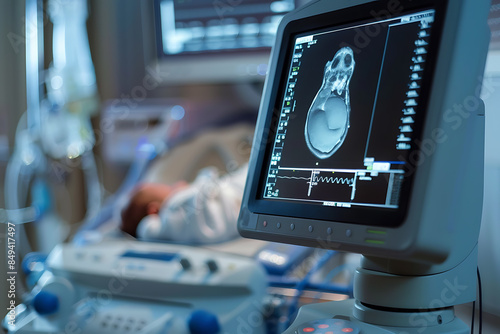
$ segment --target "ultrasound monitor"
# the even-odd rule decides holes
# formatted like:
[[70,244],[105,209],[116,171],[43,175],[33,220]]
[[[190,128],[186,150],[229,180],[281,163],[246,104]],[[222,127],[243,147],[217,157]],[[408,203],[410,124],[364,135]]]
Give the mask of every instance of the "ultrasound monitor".
[[[349,312],[339,311],[338,315],[356,322],[361,329],[367,323],[388,326],[395,325],[395,319],[408,325],[410,310],[431,309],[437,312],[475,299],[477,246],[482,204],[484,120],[484,106],[479,97],[489,39],[487,24],[489,2],[469,0],[373,1],[332,1],[320,0],[288,14],[281,22],[261,105],[238,227],[241,235],[252,238],[362,253],[364,257],[355,279],[355,298]],[[459,277],[468,287],[452,300],[440,301],[444,282]],[[454,324],[453,315],[432,314],[429,326],[446,317]],[[448,329],[435,327],[435,332],[446,333]]]
[[[460,199],[453,191],[466,185],[465,170],[469,167],[467,161],[482,151],[473,147],[476,131],[473,127],[483,122],[480,100],[477,96],[486,53],[488,37],[486,22],[474,25],[473,20],[480,20],[469,14],[464,20],[451,10],[461,10],[469,1],[460,1],[461,6],[440,0],[432,1],[402,2],[391,13],[381,0],[351,6],[339,5],[342,9],[310,14],[315,6],[336,7],[320,1],[284,19],[273,57],[271,72],[262,101],[249,175],[239,227],[242,234],[254,237],[316,245],[319,240],[332,242],[332,248],[402,257],[405,251],[417,252],[415,241],[426,222],[447,218],[445,211]],[[436,246],[435,258],[426,259],[431,262],[441,262],[446,255]],[[477,205],[467,192],[460,191],[471,206]],[[482,14],[477,6],[469,5]]]

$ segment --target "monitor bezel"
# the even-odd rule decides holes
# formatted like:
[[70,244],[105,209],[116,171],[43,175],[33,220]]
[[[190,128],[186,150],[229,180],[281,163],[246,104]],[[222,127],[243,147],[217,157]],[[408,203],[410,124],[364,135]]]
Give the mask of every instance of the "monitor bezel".
[[[274,137],[276,129],[277,115],[280,111],[285,89],[287,73],[292,56],[295,37],[310,32],[314,32],[362,23],[381,21],[369,13],[387,11],[387,5],[377,1],[322,14],[311,16],[288,22],[284,28],[281,42],[277,50],[280,50],[274,70],[282,76],[276,76],[272,82],[268,83],[268,87],[271,91],[267,104],[261,106],[261,117],[265,117],[265,121],[258,124],[265,124],[264,128],[257,129],[256,134],[259,138],[254,142],[258,144],[253,151],[257,153],[254,168],[250,173],[255,172],[256,177],[250,187],[248,202],[248,208],[252,213],[288,217],[357,224],[362,225],[397,228],[403,224],[408,213],[408,204],[411,199],[411,194],[415,171],[418,167],[416,162],[407,166],[399,207],[395,209],[356,206],[347,209],[343,208],[304,203],[300,203],[277,199],[263,199],[263,194]],[[427,0],[416,2],[408,0],[398,2],[405,9],[386,18],[400,17],[415,12],[431,9],[435,9],[435,21],[433,25],[429,52],[425,67],[419,108],[424,114],[419,119],[414,132],[414,141],[422,138],[426,116],[428,110],[435,72],[448,5],[448,0]]]

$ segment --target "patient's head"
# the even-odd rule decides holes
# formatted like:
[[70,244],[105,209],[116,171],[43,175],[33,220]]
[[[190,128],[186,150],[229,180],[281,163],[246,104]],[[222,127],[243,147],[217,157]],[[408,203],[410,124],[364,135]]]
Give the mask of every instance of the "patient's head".
[[185,182],[181,182],[171,186],[163,184],[146,183],[138,186],[134,189],[130,195],[130,198],[126,206],[122,209],[121,216],[121,224],[120,228],[125,232],[135,237],[137,227],[141,220],[148,215],[154,214],[158,214],[163,202],[171,196],[173,192],[185,186]]

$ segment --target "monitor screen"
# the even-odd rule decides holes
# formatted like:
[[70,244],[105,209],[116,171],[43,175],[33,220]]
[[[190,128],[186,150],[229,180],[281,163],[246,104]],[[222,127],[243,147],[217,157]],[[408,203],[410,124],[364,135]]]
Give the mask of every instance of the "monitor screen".
[[491,8],[490,11],[490,15],[488,21],[491,31],[491,39],[490,50],[500,50],[500,0],[492,0]]
[[413,171],[421,153],[419,141],[423,125],[439,34],[435,25],[437,13],[436,8],[427,7],[388,17],[373,17],[343,24],[307,30],[308,25],[318,27],[318,21],[332,22],[331,18],[315,17],[291,24],[285,34],[290,37],[282,42],[288,52],[281,61],[282,75],[276,88],[268,118],[269,132],[264,134],[262,152],[258,161],[259,180],[253,184],[249,207],[254,213],[281,214],[292,217],[322,219],[381,226],[397,226],[403,222],[409,197]]
[[267,72],[267,66],[270,50],[275,41],[276,32],[280,21],[284,15],[295,8],[299,0],[281,0],[277,1],[257,0],[212,1],[200,0],[155,0],[154,4],[156,45],[157,57],[169,73],[166,80],[178,83],[198,81],[205,82],[263,80]]
[[241,1],[184,1],[162,0],[157,3],[161,33],[161,51],[164,55],[187,54],[225,50],[268,48],[272,47],[279,22],[284,14],[295,8],[294,0],[286,0],[270,2],[266,0]]

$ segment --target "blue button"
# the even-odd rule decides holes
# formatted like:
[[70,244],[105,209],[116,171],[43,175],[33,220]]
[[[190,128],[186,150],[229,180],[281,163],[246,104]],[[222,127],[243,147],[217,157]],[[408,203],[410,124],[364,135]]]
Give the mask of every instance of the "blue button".
[[195,310],[191,315],[188,321],[188,326],[191,334],[216,334],[220,332],[221,328],[218,320],[216,316],[212,313],[202,310]]
[[33,306],[37,313],[41,315],[48,315],[53,314],[57,312],[59,308],[59,299],[55,294],[42,290],[35,296],[32,302]]

